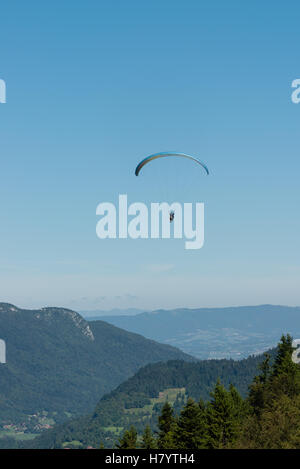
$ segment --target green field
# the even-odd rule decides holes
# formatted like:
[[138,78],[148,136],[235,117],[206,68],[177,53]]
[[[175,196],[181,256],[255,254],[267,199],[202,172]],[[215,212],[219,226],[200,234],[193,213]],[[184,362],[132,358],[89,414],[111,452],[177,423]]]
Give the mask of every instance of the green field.
[[26,440],[30,440],[36,437],[37,435],[38,434],[20,432],[12,430],[1,430],[0,433],[0,438],[2,438],[9,437],[19,441],[21,440],[25,441]]

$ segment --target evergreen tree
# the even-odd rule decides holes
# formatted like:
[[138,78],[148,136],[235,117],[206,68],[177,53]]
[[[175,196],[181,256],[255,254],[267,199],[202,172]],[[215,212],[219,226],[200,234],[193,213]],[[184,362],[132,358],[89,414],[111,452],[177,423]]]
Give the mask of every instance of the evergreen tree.
[[214,390],[211,395],[212,399],[207,408],[208,441],[208,447],[212,449],[217,449],[229,447],[236,439],[238,430],[238,422],[232,396],[218,380]]
[[207,437],[207,433],[205,413],[205,409],[203,409],[201,405],[196,404],[191,398],[189,398],[186,405],[181,412],[176,428],[176,436],[175,434],[176,447],[179,449],[198,449],[206,447]]
[[244,418],[248,411],[248,407],[243,399],[235,387],[231,383],[230,385],[229,392],[231,396],[233,404],[234,411],[234,415],[238,424],[240,424]]
[[172,408],[167,401],[163,406],[161,414],[158,419],[158,426],[159,430],[158,437],[158,448],[165,449],[171,449],[175,448],[174,437],[175,432],[176,420],[174,416],[174,412]]
[[293,339],[288,333],[286,336],[283,335],[279,344],[278,345],[278,351],[272,370],[270,381],[270,397],[282,394],[292,397],[298,395],[300,392],[300,366],[292,361],[292,354],[294,350],[292,345]]
[[141,448],[144,449],[155,449],[156,447],[156,441],[152,433],[151,429],[149,425],[147,425],[143,433],[142,440]]
[[119,444],[117,444],[117,448],[120,449],[136,449],[137,447],[137,432],[134,426],[131,426],[130,429],[125,431],[122,437],[119,441]]
[[158,439],[158,443],[157,444],[159,449],[177,449],[175,438],[176,430],[176,424],[177,423],[173,424],[172,428],[173,429],[168,432],[162,437]]
[[292,353],[294,349],[292,345],[293,338],[288,334],[286,336],[282,335],[280,343],[278,345],[278,349],[273,368],[272,372],[272,376],[277,376],[291,369],[290,365]]
[[249,393],[248,402],[251,409],[256,415],[259,415],[265,405],[266,399],[267,384],[269,380],[271,372],[270,358],[270,354],[264,353],[265,359],[258,367],[261,373],[254,377],[253,383],[249,386]]

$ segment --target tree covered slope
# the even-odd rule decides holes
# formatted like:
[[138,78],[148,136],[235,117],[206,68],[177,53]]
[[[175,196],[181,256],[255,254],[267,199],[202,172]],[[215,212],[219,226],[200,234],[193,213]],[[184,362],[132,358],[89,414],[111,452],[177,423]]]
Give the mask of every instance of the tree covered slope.
[[97,447],[102,443],[108,447],[113,447],[121,433],[133,424],[139,432],[148,424],[155,430],[159,413],[166,399],[171,400],[175,407],[179,410],[188,397],[207,400],[219,377],[227,388],[231,382],[244,397],[262,359],[262,355],[238,361],[230,360],[210,360],[191,363],[177,360],[147,365],[113,391],[102,397],[91,415],[73,420],[44,433],[31,443],[31,447],[40,448],[57,448],[66,446],[86,447],[90,445]]
[[134,374],[140,367],[152,362],[174,359],[184,359],[188,360],[193,359],[176,348],[157,343],[142,336],[124,331],[102,321],[97,321],[89,324],[76,312],[61,308],[45,308],[38,310],[25,310],[6,303],[0,303],[0,338],[6,341],[6,364],[0,364],[0,423],[19,422],[26,416],[45,411],[51,414],[55,421],[65,420],[69,415],[76,415],[92,411],[100,397]]

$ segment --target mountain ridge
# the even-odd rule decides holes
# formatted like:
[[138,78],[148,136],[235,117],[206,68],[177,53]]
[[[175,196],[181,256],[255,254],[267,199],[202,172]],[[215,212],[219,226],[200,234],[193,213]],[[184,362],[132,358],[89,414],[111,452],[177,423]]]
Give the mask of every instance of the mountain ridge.
[[262,353],[279,340],[282,333],[289,332],[296,337],[300,337],[300,307],[294,306],[270,305],[270,304],[254,306],[238,306],[222,308],[178,308],[174,310],[165,310],[161,309],[151,312],[145,312],[135,316],[120,316],[102,317],[103,320],[129,331],[139,333],[146,337],[165,343],[171,344],[200,359],[215,358],[245,358],[252,354]]
[[102,321],[88,322],[77,313],[66,308],[48,307],[33,310],[23,309],[9,303],[0,303],[0,338],[6,342],[6,363],[0,365],[0,414],[1,422],[22,421],[25,416],[45,411],[55,419],[62,420],[67,419],[65,412],[75,415],[90,411],[101,396],[112,389],[133,374],[142,366],[151,362],[166,360],[173,358],[189,360],[194,360],[194,358],[171,346],[157,343],[138,334],[128,332]]

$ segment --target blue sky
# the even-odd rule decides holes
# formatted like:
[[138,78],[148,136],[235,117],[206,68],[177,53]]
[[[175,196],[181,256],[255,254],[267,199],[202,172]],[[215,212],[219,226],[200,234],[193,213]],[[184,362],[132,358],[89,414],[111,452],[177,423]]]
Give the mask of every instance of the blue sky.
[[[0,299],[27,307],[59,305],[77,309],[100,309],[136,307],[148,309],[270,303],[300,305],[299,201],[299,156],[300,106],[291,102],[291,81],[300,77],[299,36],[300,7],[298,2],[178,1],[88,1],[53,2],[32,1],[7,3],[1,7],[0,47],[0,76],[7,84],[7,104],[0,104],[1,177],[0,194]],[[133,175],[137,162],[150,153],[173,150],[200,156],[212,172],[208,178],[199,175],[199,185],[190,164],[183,164],[172,178],[167,170],[165,189],[173,193],[188,186],[187,197],[205,203],[205,245],[200,251],[186,251],[182,240],[99,240],[96,236],[96,207],[101,201],[115,201],[119,193],[128,193],[129,202],[155,200],[159,193],[149,171],[141,181]]]

